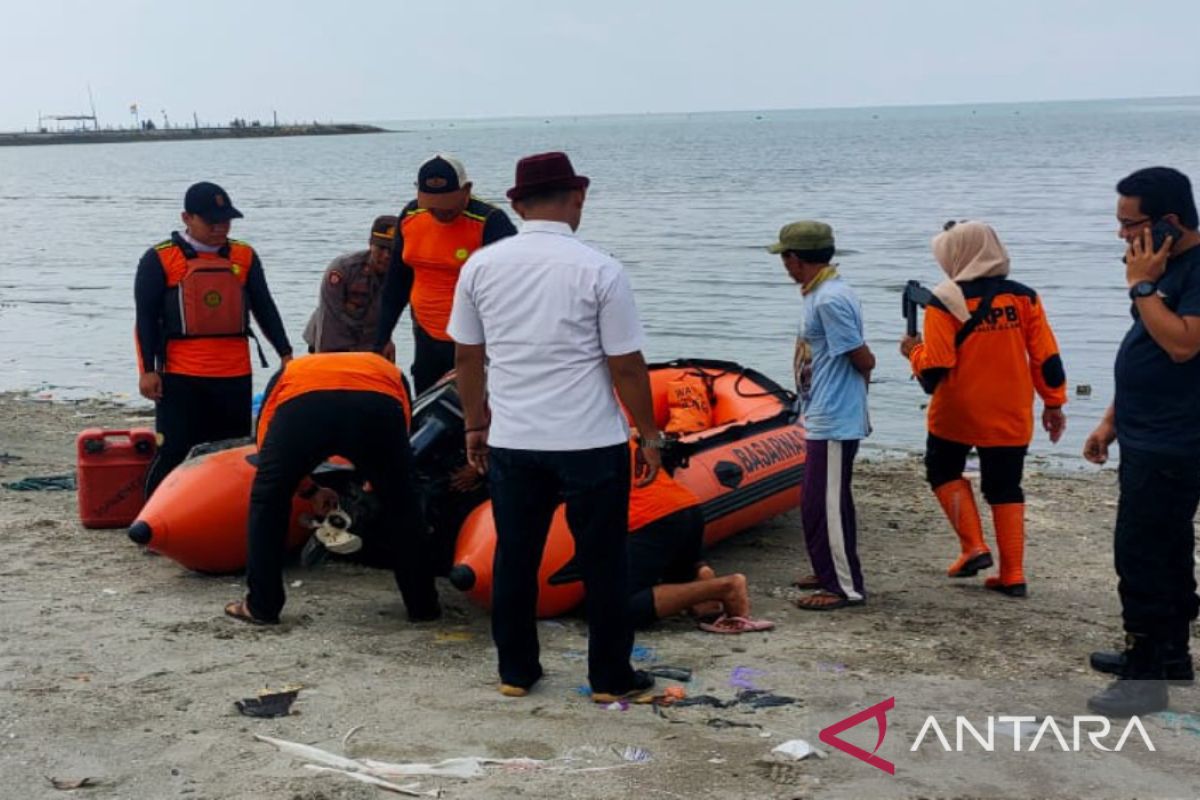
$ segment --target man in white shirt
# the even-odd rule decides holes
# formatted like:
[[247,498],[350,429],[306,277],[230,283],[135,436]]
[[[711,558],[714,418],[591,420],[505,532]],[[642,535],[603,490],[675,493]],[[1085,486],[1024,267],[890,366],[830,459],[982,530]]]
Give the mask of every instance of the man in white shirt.
[[577,175],[565,153],[543,153],[517,162],[516,184],[507,194],[524,223],[519,234],[478,250],[466,263],[458,281],[448,331],[456,343],[457,380],[464,411],[468,461],[488,477],[497,532],[494,572],[492,632],[498,651],[502,695],[523,697],[542,675],[536,626],[537,574],[554,509],[564,501],[587,593],[589,632],[589,679],[595,701],[607,702],[650,688],[654,678],[630,666],[634,629],[627,614],[628,577],[626,548],[630,478],[627,422],[613,390],[627,407],[642,437],[637,457],[639,485],[652,481],[659,468],[663,440],[655,422],[649,378],[642,352],[643,334],[627,276],[618,261],[576,239],[589,179]]

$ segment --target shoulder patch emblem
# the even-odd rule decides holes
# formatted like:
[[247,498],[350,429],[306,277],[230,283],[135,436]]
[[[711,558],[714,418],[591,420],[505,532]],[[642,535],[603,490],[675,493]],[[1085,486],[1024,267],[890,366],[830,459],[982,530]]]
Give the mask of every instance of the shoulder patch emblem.
[[243,268],[238,264],[233,262],[230,267],[231,272],[236,276],[240,274]]
[[465,260],[469,257],[470,253],[466,248],[460,248],[456,250],[455,255],[456,258],[461,261]]

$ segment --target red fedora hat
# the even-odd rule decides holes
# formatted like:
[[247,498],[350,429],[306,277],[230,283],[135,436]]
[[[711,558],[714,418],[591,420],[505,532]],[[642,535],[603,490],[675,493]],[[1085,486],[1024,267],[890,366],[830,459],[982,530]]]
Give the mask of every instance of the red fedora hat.
[[576,174],[568,156],[562,152],[547,152],[526,157],[519,160],[516,166],[515,185],[506,192],[510,200],[516,201],[534,194],[560,190],[586,189],[590,182],[587,177]]

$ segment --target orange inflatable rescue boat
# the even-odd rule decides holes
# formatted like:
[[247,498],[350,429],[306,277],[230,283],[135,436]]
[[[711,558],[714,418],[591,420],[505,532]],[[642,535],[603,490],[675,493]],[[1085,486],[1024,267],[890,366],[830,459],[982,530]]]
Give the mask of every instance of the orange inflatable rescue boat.
[[[160,484],[129,530],[129,538],[153,551],[169,557],[189,569],[207,573],[229,573],[244,569],[247,557],[247,521],[251,488],[256,470],[256,446],[241,439],[197,446]],[[311,505],[297,497],[293,500],[292,517],[288,535],[288,548],[299,548],[312,532],[299,524],[300,515],[311,511]]]
[[[649,367],[656,419],[664,430],[681,417],[692,432],[681,433],[663,453],[664,464],[674,480],[701,500],[705,521],[705,544],[712,544],[799,506],[805,459],[805,438],[794,410],[794,396],[762,374],[728,361],[680,360]],[[489,500],[473,510],[460,529],[449,580],[479,606],[490,607],[496,530]],[[543,618],[563,614],[581,602],[585,592],[572,563],[575,548],[565,518],[565,508],[561,505],[554,515],[539,574],[538,614]],[[698,412],[708,418],[698,423],[696,409],[668,401],[689,394],[689,384],[702,386],[707,397],[692,405],[708,406]]]

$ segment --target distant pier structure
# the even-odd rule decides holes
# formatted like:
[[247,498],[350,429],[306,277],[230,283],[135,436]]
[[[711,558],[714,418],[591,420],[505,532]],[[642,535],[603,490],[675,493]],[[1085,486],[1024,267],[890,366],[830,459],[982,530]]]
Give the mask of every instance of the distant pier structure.
[[[135,128],[100,128],[95,115],[86,115],[39,115],[39,123],[37,132],[0,132],[0,146],[80,144],[244,138],[263,138],[360,134],[393,132],[376,126],[350,123],[308,123],[280,124],[273,119],[272,124],[264,125],[257,121],[234,120],[229,126],[202,126],[194,118],[194,126],[183,127],[171,126],[165,119],[163,127],[158,127],[150,119],[139,120]],[[67,129],[61,127],[61,123],[76,123],[75,127]],[[59,124],[52,131],[47,122]]]
[[[94,110],[91,115],[44,115],[39,113],[38,122],[38,133],[50,133],[46,123],[50,121],[58,123],[67,122],[86,123],[90,122],[91,126],[90,130],[97,131],[100,129]],[[85,125],[77,125],[73,127],[77,131],[90,129]],[[54,132],[62,132],[61,128]]]

